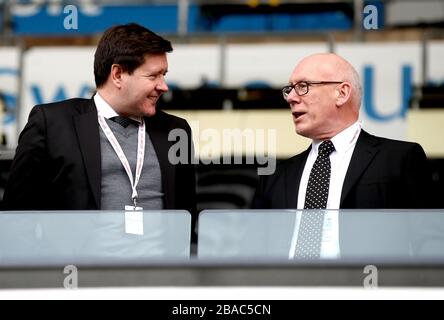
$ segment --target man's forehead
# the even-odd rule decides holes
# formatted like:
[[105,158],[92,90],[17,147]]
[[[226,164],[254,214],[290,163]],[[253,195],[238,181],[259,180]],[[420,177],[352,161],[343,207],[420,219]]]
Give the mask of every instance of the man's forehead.
[[145,58],[144,63],[140,66],[142,70],[143,69],[147,70],[160,69],[167,69],[168,67],[168,62],[166,56],[156,55],[157,56],[150,55],[152,56],[145,56]]
[[314,78],[316,78],[322,75],[322,70],[319,70],[318,66],[316,64],[312,63],[301,63],[296,66],[291,76],[291,81],[296,82],[306,80],[318,80]]
[[330,59],[325,59],[325,57],[319,56],[311,56],[313,57],[308,57],[300,61],[298,65],[295,68],[291,77],[293,82],[294,81],[312,80],[316,81],[327,80],[333,77],[334,78],[340,71],[335,65]]

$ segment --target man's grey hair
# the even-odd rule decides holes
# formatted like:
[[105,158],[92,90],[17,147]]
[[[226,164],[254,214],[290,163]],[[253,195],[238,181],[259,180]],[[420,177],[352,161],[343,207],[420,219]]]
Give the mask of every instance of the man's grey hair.
[[362,87],[360,77],[358,73],[355,68],[351,65],[350,64],[350,68],[351,72],[350,72],[348,81],[351,83],[353,92],[353,97],[352,97],[354,104],[356,104],[358,108],[360,107],[363,93],[362,92]]

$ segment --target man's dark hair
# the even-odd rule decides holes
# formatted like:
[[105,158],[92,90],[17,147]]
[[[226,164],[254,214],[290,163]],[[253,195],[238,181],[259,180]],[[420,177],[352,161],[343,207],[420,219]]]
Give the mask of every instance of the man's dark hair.
[[170,42],[146,28],[134,23],[123,25],[117,25],[106,30],[99,42],[95,53],[94,64],[94,72],[96,87],[98,88],[104,85],[110,73],[112,64],[119,64],[125,72],[132,74],[133,71],[145,62],[145,55],[150,54],[159,54],[169,52],[173,50]]

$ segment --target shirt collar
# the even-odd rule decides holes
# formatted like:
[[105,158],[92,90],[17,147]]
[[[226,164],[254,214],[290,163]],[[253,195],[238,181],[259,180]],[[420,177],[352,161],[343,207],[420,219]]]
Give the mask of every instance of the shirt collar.
[[[356,142],[356,140],[359,135],[361,129],[361,125],[360,121],[356,121],[356,122],[347,128],[342,131],[332,138],[330,139],[335,147],[335,151],[339,153],[345,153],[352,144]],[[323,141],[319,140],[313,140],[312,145],[313,150],[317,153],[320,145]]]
[[[109,119],[113,117],[119,116],[119,114],[102,98],[98,92],[94,95],[94,101],[96,105],[98,111],[104,118]],[[130,119],[134,120],[140,123],[141,119],[140,118],[136,118],[130,117]]]
[[99,93],[96,93],[94,96],[94,101],[96,105],[98,111],[104,118],[109,119],[118,115],[112,107],[101,97]]

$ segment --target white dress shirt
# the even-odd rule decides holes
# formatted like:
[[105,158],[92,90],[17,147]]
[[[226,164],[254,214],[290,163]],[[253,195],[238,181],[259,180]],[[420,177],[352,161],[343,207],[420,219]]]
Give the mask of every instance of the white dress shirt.
[[[104,118],[109,119],[113,117],[119,116],[119,114],[102,98],[98,92],[93,96],[94,100],[98,113],[100,113]],[[134,120],[140,123],[141,122],[140,118],[136,118],[130,117],[130,119]]]
[[[327,209],[339,209],[343,184],[357,140],[361,131],[361,123],[358,121],[352,125],[339,133],[331,139],[336,150],[330,154],[331,170],[330,183],[327,204]],[[339,239],[339,224],[337,211],[332,210],[326,212],[324,219],[322,240],[320,258],[336,258],[340,256]],[[313,140],[312,147],[307,159],[302,175],[299,187],[297,209],[303,209],[304,207],[306,192],[310,173],[318,154],[318,149],[322,141],[317,140]],[[295,226],[295,234],[298,234],[301,212],[298,211]],[[292,247],[296,245],[296,238],[292,242]]]

